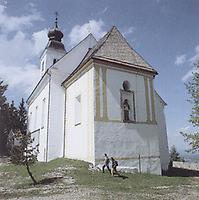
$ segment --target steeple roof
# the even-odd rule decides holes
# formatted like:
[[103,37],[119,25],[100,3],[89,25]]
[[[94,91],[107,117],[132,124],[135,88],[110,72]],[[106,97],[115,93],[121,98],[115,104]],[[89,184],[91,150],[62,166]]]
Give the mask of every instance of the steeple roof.
[[54,25],[49,31],[48,34],[49,41],[47,47],[47,48],[50,47],[57,49],[64,50],[65,52],[65,48],[63,42],[62,44],[62,39],[64,35],[60,29],[59,30],[58,21],[58,17],[57,19],[58,13],[56,12],[55,24]]

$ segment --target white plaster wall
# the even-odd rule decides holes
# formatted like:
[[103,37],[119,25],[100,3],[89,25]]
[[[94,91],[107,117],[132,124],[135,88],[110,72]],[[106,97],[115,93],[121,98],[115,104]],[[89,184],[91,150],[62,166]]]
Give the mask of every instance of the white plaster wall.
[[[46,153],[47,127],[48,109],[48,101],[49,87],[49,83],[47,83],[39,94],[29,106],[28,111],[29,120],[28,121],[29,125],[28,126],[30,132],[34,132],[34,131],[38,130],[37,133],[39,133],[39,136],[37,136],[39,141],[39,149],[38,160],[41,161],[45,161],[46,159]],[[45,104],[45,111],[43,125],[42,122],[42,102],[44,98],[46,99]],[[37,122],[35,125],[35,115],[36,107],[38,107],[37,114]],[[30,116],[31,114],[31,118]]]
[[[141,157],[140,161],[141,165],[141,172],[146,172],[156,174],[161,174],[160,154],[159,145],[159,132],[158,128],[156,124],[152,124],[147,123],[146,102],[144,76],[114,69],[107,68],[106,79],[107,108],[108,119],[103,119],[103,104],[102,79],[103,79],[100,66],[95,66],[100,68],[99,72],[100,78],[99,88],[100,96],[100,113],[101,121],[95,121],[94,131],[95,135],[95,160],[97,165],[103,158],[104,153],[107,153],[110,157],[112,156],[119,160],[120,166],[125,167],[137,168],[137,171],[139,171],[139,161],[138,157]],[[120,89],[123,89],[123,81],[127,80],[130,84],[130,90],[134,92],[135,102],[136,119],[136,123],[123,123],[121,113],[121,104]],[[150,90],[148,90],[149,96],[150,99]],[[149,104],[150,108],[151,106],[150,102]]]
[[159,146],[160,150],[161,166],[163,170],[167,170],[168,169],[169,159],[169,154],[168,141],[167,134],[166,123],[164,111],[164,106],[160,99],[157,95],[155,95],[156,103],[156,114],[157,124],[159,135]]
[[186,169],[191,170],[195,170],[199,171],[199,163],[195,162],[197,163],[191,162],[185,162],[173,161],[172,163],[173,165],[172,166],[176,168]]
[[136,117],[136,121],[146,122],[147,118],[146,113],[146,106],[144,80],[143,76],[130,73],[126,72],[124,72],[112,69],[107,69],[107,94],[108,114],[108,118],[112,120],[122,120],[121,117],[121,110],[120,93],[120,89],[123,89],[122,85],[125,80],[129,81],[130,85],[130,90],[134,91],[135,93],[135,97]]
[[47,147],[48,155],[48,161],[59,157],[63,157],[64,151],[63,147],[64,141],[64,109],[65,96],[64,89],[61,85],[62,78],[58,70],[57,70],[53,68],[50,71],[51,75],[50,88],[50,104],[49,121],[48,142],[48,149]]
[[[64,54],[65,56],[66,52],[62,50],[52,49],[54,48],[50,48],[46,49],[41,57],[40,66],[40,70],[41,76],[45,73],[46,69],[48,69],[52,64],[53,66],[53,60],[56,59],[60,59]],[[42,62],[44,62],[44,69],[42,72]]]
[[[94,121],[93,88],[93,67],[67,88],[66,93],[67,93],[66,108],[66,157],[83,160],[90,162],[94,162],[94,148],[93,150],[94,138],[93,134],[94,132]],[[81,94],[81,110],[78,112],[81,116],[81,124],[75,126],[75,98]]]
[[104,153],[107,153],[110,157],[112,156],[119,160],[119,165],[124,167],[128,166],[129,167],[135,167],[139,170],[139,162],[138,157],[141,156],[141,172],[147,172],[157,174],[161,174],[160,158],[159,157],[160,153],[159,152],[159,145],[157,127],[156,125],[138,124],[111,122],[95,122],[95,152],[96,164],[100,162],[98,160],[103,158]]

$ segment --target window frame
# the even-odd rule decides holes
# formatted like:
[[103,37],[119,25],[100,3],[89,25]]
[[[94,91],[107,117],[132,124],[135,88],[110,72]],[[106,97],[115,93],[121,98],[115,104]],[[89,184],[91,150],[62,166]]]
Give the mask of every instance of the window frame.
[[80,93],[79,96],[78,94],[75,98],[74,107],[74,125],[76,126],[81,125],[82,121],[82,98]]

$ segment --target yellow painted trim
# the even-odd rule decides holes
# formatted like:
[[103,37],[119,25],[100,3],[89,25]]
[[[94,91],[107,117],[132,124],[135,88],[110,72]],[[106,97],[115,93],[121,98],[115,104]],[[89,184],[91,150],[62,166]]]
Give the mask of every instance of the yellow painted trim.
[[146,121],[148,124],[151,120],[150,119],[150,113],[149,102],[149,98],[148,83],[148,78],[146,77],[144,77],[145,92],[146,107],[147,120]]
[[150,87],[151,101],[152,116],[152,122],[156,122],[155,111],[155,107],[154,96],[153,81],[152,79],[149,79]]
[[108,120],[107,107],[107,80],[106,76],[107,68],[102,68],[102,85],[103,89],[102,87],[103,93],[103,118],[104,120]]
[[147,74],[151,76],[151,77],[158,74],[157,73],[155,70],[148,68],[143,67],[145,68],[140,67],[142,68],[136,66],[129,63],[124,63],[113,61],[115,62],[105,59],[103,59],[95,57],[96,58],[93,58],[95,63],[101,64],[99,65],[102,66],[100,65],[110,66],[116,68],[118,69],[116,70],[121,70],[123,71],[125,69],[133,72],[137,74],[137,72],[139,72],[143,74]]
[[99,73],[100,69],[99,67],[95,67],[95,109],[96,107],[95,116],[95,120],[99,120],[100,118],[100,77]]

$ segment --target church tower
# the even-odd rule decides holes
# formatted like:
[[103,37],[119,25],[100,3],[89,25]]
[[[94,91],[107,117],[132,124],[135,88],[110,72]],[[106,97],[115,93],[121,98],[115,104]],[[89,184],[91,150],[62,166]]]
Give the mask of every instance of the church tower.
[[61,31],[58,26],[57,17],[58,14],[56,13],[55,23],[54,27],[49,30],[48,35],[49,40],[46,47],[41,55],[40,60],[40,75],[43,76],[43,75],[48,68],[57,62],[62,56],[66,54],[66,52],[63,42],[62,44],[62,39],[64,35]]

